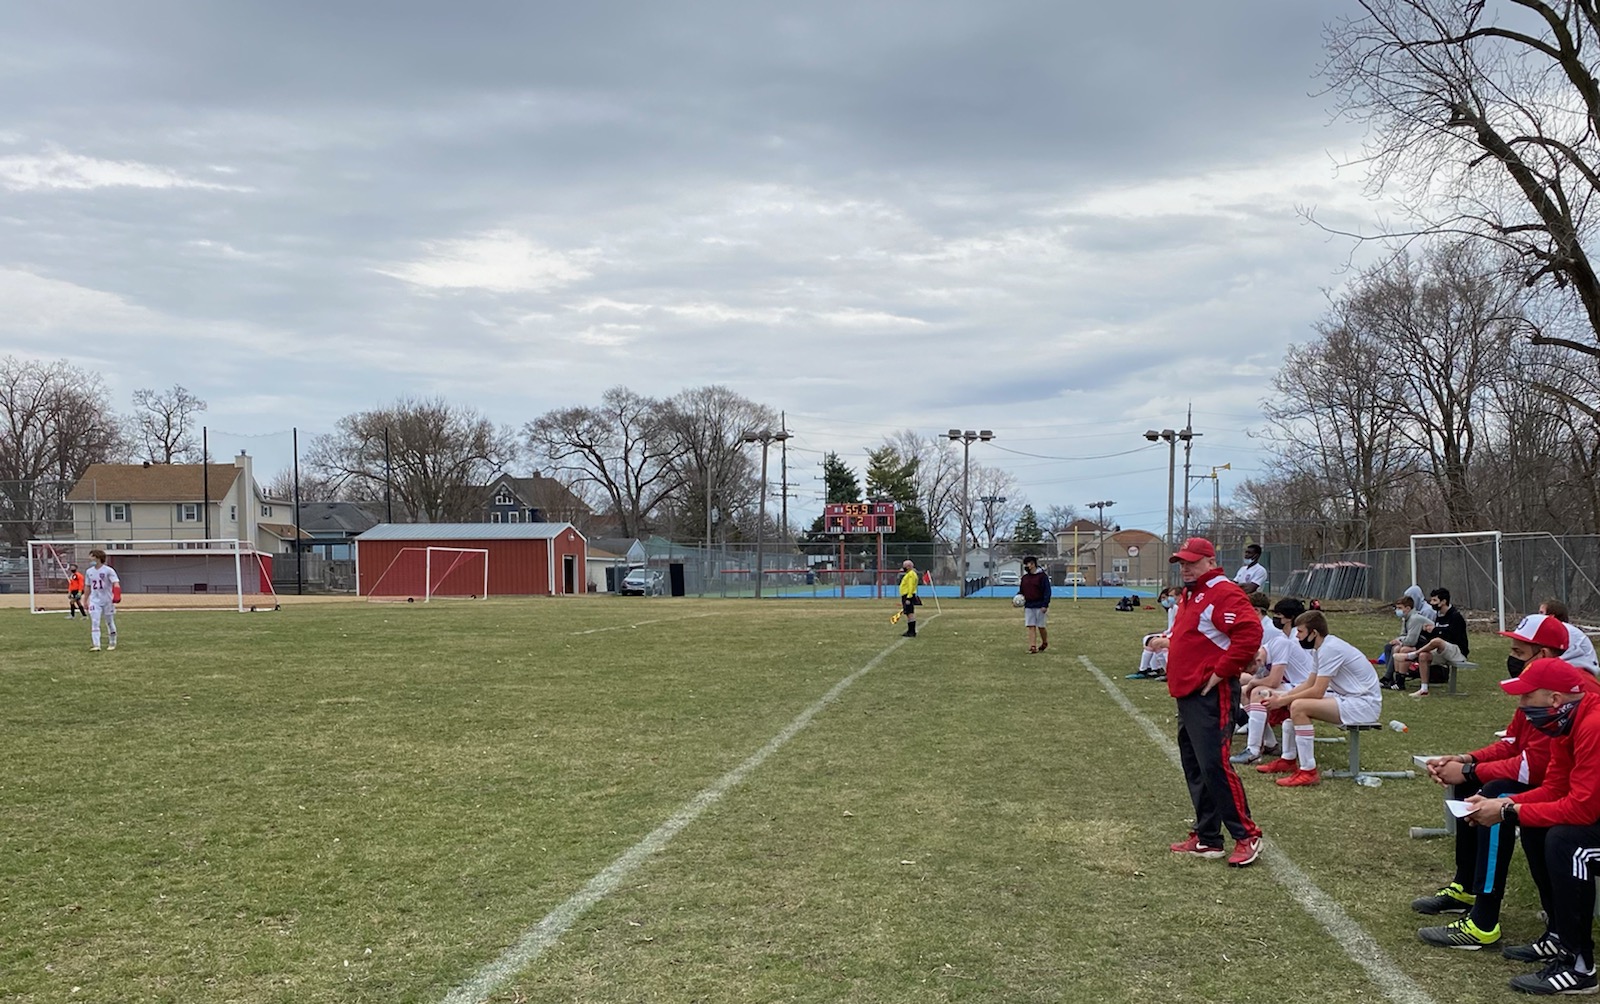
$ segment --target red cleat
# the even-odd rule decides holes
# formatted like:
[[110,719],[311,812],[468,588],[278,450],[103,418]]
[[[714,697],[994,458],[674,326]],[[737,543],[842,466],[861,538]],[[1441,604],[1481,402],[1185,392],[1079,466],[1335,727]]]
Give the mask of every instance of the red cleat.
[[1269,763],[1261,765],[1256,768],[1258,772],[1265,774],[1291,774],[1299,771],[1298,761],[1281,757]]
[[1283,787],[1306,786],[1320,784],[1320,772],[1318,768],[1313,768],[1309,770],[1298,770],[1286,777],[1277,779],[1276,784]]
[[1209,859],[1223,858],[1225,851],[1221,846],[1211,846],[1202,844],[1196,834],[1191,833],[1186,840],[1178,843],[1171,844],[1170,849],[1173,853],[1189,855]]
[[1259,857],[1261,850],[1261,837],[1250,837],[1237,841],[1233,852],[1227,860],[1230,867],[1244,867],[1250,865]]

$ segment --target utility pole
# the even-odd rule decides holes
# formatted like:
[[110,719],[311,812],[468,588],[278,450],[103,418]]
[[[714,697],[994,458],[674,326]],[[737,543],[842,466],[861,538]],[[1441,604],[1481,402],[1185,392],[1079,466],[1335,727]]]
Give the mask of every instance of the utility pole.
[[787,544],[790,539],[789,526],[787,512],[789,498],[787,476],[787,447],[786,412],[780,412],[780,430],[784,435],[781,441],[780,458],[781,482],[782,487],[781,530],[782,540]]
[[975,431],[971,430],[949,429],[946,437],[953,442],[961,442],[963,446],[963,480],[960,553],[958,566],[959,596],[966,596],[967,574],[967,540],[971,533],[970,520],[970,445],[976,441],[987,442],[995,438],[991,430]]

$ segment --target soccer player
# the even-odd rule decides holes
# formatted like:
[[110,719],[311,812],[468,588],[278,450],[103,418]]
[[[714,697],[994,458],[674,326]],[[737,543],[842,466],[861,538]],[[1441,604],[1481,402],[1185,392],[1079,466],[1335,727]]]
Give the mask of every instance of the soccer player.
[[115,604],[120,601],[121,593],[120,580],[115,570],[106,563],[106,555],[103,550],[95,549],[90,552],[90,565],[85,577],[88,594],[88,614],[91,625],[91,650],[97,652],[101,650],[101,624],[104,619],[107,631],[107,651],[115,650],[117,645],[117,631],[115,623]]
[[1019,581],[1018,592],[1024,599],[1024,616],[1029,642],[1029,653],[1043,652],[1048,646],[1047,620],[1051,596],[1051,584],[1047,573],[1038,567],[1038,559],[1031,554],[1023,558],[1023,574]]
[[[1464,616],[1452,606],[1449,590],[1442,587],[1430,592],[1428,603],[1436,613],[1435,623],[1424,631],[1434,636],[1414,652],[1408,653],[1395,652],[1395,662],[1416,659],[1420,688],[1410,696],[1421,697],[1429,695],[1430,667],[1435,660],[1448,664],[1459,665],[1467,660],[1469,651],[1468,628]],[[1396,664],[1395,671],[1398,677],[1401,668]]]
[[1500,799],[1476,795],[1466,799],[1476,807],[1466,820],[1481,827],[1509,822],[1522,828],[1522,843],[1532,875],[1543,874],[1549,890],[1548,931],[1531,944],[1503,948],[1502,955],[1518,961],[1544,964],[1544,969],[1512,978],[1511,989],[1542,995],[1592,994],[1600,990],[1600,979],[1596,976],[1592,927],[1595,907],[1595,876],[1590,863],[1600,857],[1600,695],[1586,691],[1584,673],[1557,659],[1538,659],[1529,663],[1518,677],[1501,681],[1502,690],[1519,697],[1519,708],[1532,726],[1551,737],[1550,760],[1542,785]]
[[1234,581],[1248,594],[1266,590],[1268,579],[1268,572],[1259,562],[1263,549],[1257,544],[1252,543],[1244,548],[1244,561],[1234,577]]
[[922,602],[917,594],[920,580],[913,561],[908,559],[903,562],[904,573],[899,585],[899,595],[902,606],[902,614],[907,622],[907,629],[902,633],[904,637],[916,637],[916,607]]
[[[1582,629],[1571,623],[1567,604],[1553,597],[1541,603],[1539,612],[1555,618],[1564,624],[1569,634],[1569,643],[1562,657],[1564,661],[1591,674],[1600,675],[1600,659],[1590,638]],[[1508,672],[1513,666],[1508,659]],[[1508,673],[1513,676],[1518,674]]]
[[1264,645],[1267,655],[1261,672],[1242,681],[1241,688],[1248,719],[1247,744],[1245,750],[1230,759],[1235,764],[1257,763],[1264,754],[1281,759],[1285,746],[1292,747],[1292,743],[1279,744],[1271,728],[1289,720],[1286,709],[1269,710],[1265,703],[1268,697],[1287,692],[1305,681],[1310,675],[1310,658],[1293,637],[1294,621],[1305,609],[1301,600],[1286,596],[1271,609],[1270,630],[1266,632]]
[[87,619],[88,612],[84,605],[85,579],[76,564],[69,564],[68,571],[67,587],[69,598],[69,619],[75,618],[80,611]]
[[1216,563],[1214,546],[1208,539],[1191,537],[1169,560],[1179,564],[1184,585],[1172,629],[1168,654],[1167,689],[1176,702],[1179,727],[1177,738],[1183,770],[1195,812],[1194,828],[1186,840],[1170,845],[1171,852],[1211,859],[1223,857],[1222,830],[1225,826],[1236,840],[1227,864],[1236,868],[1250,865],[1259,858],[1262,832],[1250,817],[1243,786],[1229,761],[1234,693],[1239,677],[1255,658],[1263,636],[1261,622],[1245,594]]
[[1145,635],[1142,640],[1142,651],[1138,671],[1127,675],[1126,679],[1164,679],[1171,632],[1176,615],[1177,591],[1169,587],[1165,587],[1159,592],[1158,603],[1167,613],[1167,626],[1165,631]]
[[[1383,706],[1377,675],[1370,661],[1355,646],[1330,634],[1326,616],[1320,611],[1310,610],[1295,619],[1296,638],[1301,648],[1312,653],[1312,675],[1303,683],[1284,694],[1275,694],[1264,702],[1268,709],[1288,708],[1297,762],[1294,772],[1277,780],[1278,786],[1291,787],[1319,784],[1321,775],[1315,761],[1313,719],[1344,725],[1377,723]],[[1284,741],[1286,760],[1290,737],[1286,735]],[[1280,772],[1258,767],[1265,773]]]

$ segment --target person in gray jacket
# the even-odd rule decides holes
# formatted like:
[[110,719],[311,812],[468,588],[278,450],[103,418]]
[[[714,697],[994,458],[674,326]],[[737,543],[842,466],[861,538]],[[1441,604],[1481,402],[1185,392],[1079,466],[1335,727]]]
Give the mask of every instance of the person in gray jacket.
[[1409,593],[1398,598],[1394,605],[1396,617],[1402,621],[1401,633],[1386,644],[1377,664],[1387,668],[1387,672],[1380,680],[1380,686],[1385,689],[1405,690],[1404,676],[1395,672],[1394,656],[1397,651],[1409,653],[1415,651],[1420,643],[1423,630],[1430,622],[1424,615],[1417,611],[1415,602]]

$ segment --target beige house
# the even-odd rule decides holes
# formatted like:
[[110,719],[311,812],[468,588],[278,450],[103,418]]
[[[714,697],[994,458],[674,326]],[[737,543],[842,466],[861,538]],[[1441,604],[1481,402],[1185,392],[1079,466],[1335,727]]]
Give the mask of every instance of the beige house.
[[209,538],[247,541],[266,554],[292,553],[295,535],[293,503],[265,496],[253,476],[252,458],[242,451],[232,464],[92,464],[66,497],[72,511],[75,540],[170,540],[205,539],[209,522]]
[[1145,587],[1165,584],[1169,576],[1167,546],[1160,536],[1140,529],[1104,529],[1088,520],[1081,520],[1056,534],[1060,553],[1070,572],[1077,571],[1089,585],[1104,580],[1117,584],[1137,585]]

